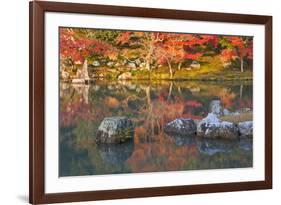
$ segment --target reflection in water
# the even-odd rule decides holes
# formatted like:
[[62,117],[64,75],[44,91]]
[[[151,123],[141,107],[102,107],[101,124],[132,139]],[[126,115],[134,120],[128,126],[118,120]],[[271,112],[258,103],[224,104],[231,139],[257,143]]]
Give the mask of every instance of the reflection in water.
[[203,139],[198,139],[197,141],[197,145],[199,152],[204,153],[209,155],[213,155],[217,153],[223,153],[232,152],[233,150],[238,148],[239,149],[249,151],[247,150],[251,150],[252,146],[252,141],[244,139],[242,139],[238,141],[220,140],[204,139]]
[[172,139],[176,146],[180,146],[187,145],[195,144],[195,137],[193,136],[188,137],[182,136],[171,136]]
[[[200,120],[207,115],[211,100],[220,99],[224,107],[231,111],[241,108],[252,108],[252,84],[215,83],[178,81],[172,82],[167,81],[151,82],[147,81],[137,82],[128,81],[116,82],[109,82],[101,81],[91,85],[84,85],[60,84],[60,163],[59,176],[66,176],[91,175],[121,173],[181,170],[247,167],[252,167],[252,139],[247,139],[233,142],[217,140],[205,140],[193,137],[183,136],[169,136],[163,133],[163,125],[179,117],[190,118]],[[112,145],[96,145],[95,138],[97,129],[104,117],[124,116],[132,120],[135,126],[133,141],[125,143]]]
[[98,148],[100,155],[104,162],[115,166],[119,167],[123,166],[124,162],[130,157],[134,149],[134,144],[131,142],[124,142],[126,143],[116,144],[102,144],[98,145]]

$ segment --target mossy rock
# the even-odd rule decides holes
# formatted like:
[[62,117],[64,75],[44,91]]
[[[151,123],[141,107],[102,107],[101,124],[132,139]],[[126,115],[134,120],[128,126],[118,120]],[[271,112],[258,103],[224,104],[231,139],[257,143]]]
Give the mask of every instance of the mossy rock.
[[104,118],[97,131],[95,139],[97,143],[110,143],[108,144],[115,143],[121,143],[130,140],[132,140],[134,135],[134,127],[132,121],[126,117],[106,117],[108,118]]

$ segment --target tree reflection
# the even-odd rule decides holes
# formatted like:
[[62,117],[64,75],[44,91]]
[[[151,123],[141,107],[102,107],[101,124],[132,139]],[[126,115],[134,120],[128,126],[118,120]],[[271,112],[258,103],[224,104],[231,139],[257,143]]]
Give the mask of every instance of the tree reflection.
[[[124,173],[133,172],[168,171],[238,167],[248,167],[252,165],[252,141],[229,144],[221,142],[211,142],[188,137],[168,136],[163,131],[164,124],[181,117],[201,120],[208,112],[210,101],[219,98],[227,109],[234,110],[244,107],[252,108],[252,84],[216,83],[177,81],[173,82],[165,81],[158,81],[154,82],[144,81],[133,82],[129,81],[98,81],[91,85],[60,84],[60,176]],[[94,139],[98,128],[104,117],[123,116],[130,118],[135,125],[134,136],[134,142],[115,145],[97,145]]]

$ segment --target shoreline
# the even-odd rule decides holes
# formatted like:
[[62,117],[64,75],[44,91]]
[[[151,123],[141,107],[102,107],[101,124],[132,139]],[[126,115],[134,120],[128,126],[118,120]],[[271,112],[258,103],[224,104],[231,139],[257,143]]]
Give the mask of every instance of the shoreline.
[[[100,68],[93,71],[91,68],[87,76],[87,80],[90,84],[93,81],[100,81],[105,80],[109,81],[114,80],[127,81],[205,81],[222,82],[226,81],[230,82],[237,81],[253,81],[253,71],[246,71],[242,72],[235,70],[218,70],[216,71],[204,68],[199,69],[187,70],[184,69],[180,70],[176,70],[172,77],[166,68],[160,68],[162,69],[147,71],[149,70],[132,70],[126,69],[120,70]],[[74,75],[68,77],[63,79],[60,75],[60,79],[65,82],[77,81],[82,80],[83,82],[84,76],[79,77]]]
[[[253,78],[252,77],[242,78],[214,78],[216,77],[210,78],[199,77],[177,78],[133,78],[123,79],[113,78],[109,78],[97,77],[99,78],[81,79],[76,78],[70,79],[64,79],[60,78],[59,81],[63,83],[68,83],[75,84],[80,83],[82,84],[86,82],[90,84],[99,81],[120,81],[118,82],[134,81],[138,82],[145,81],[162,81],[181,82],[189,81],[192,82],[239,82],[253,82]],[[76,81],[78,82],[73,82]]]

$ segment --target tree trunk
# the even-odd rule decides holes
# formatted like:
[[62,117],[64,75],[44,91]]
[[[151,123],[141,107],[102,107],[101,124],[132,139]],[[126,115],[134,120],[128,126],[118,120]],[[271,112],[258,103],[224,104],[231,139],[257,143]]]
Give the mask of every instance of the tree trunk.
[[150,65],[149,60],[146,60],[146,68],[149,72],[150,70]]
[[169,91],[167,99],[167,101],[170,101],[171,96],[173,88],[173,82],[171,82],[169,87]]
[[150,65],[151,59],[151,58],[153,50],[153,46],[151,45],[149,45],[149,47],[146,57],[145,56],[146,62],[146,68],[149,72],[151,69]]
[[243,96],[243,85],[241,83],[240,87],[240,91],[239,96],[241,100]]
[[178,86],[178,92],[181,97],[182,95],[182,93],[181,88],[182,87]]
[[75,65],[72,59],[70,59],[71,67],[72,71],[71,69],[72,73],[75,69]]
[[240,66],[241,72],[244,72],[244,62],[243,57],[240,57],[240,61],[241,65]]
[[182,63],[181,61],[178,65],[178,70],[181,70]]
[[147,130],[148,132],[146,136],[146,142],[150,142],[151,141],[151,137],[154,135],[153,126],[153,102],[152,104],[151,99],[150,86],[147,86],[145,89],[147,101],[148,109],[148,111],[146,119],[147,126],[148,130]]
[[170,62],[168,60],[168,65],[170,74],[170,78],[174,77],[173,76],[173,72],[172,67]]
[[89,104],[89,85],[84,85],[83,88],[82,93],[83,91],[83,98],[86,104]]
[[88,73],[88,64],[87,59],[85,59],[83,64],[82,71],[84,73],[82,73],[85,80],[89,80],[90,79]]
[[145,89],[147,101],[148,106],[151,107],[151,99],[150,90],[150,86],[147,86]]

